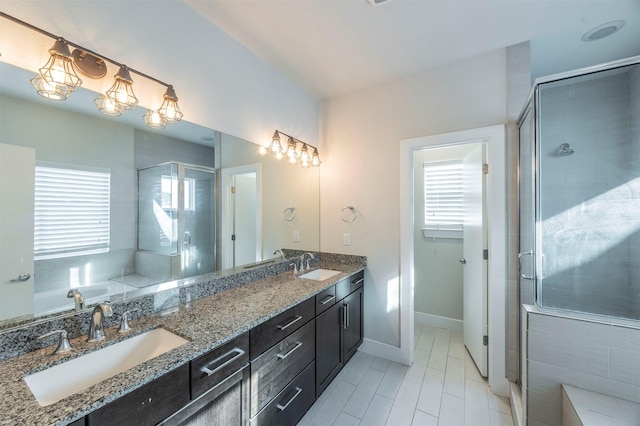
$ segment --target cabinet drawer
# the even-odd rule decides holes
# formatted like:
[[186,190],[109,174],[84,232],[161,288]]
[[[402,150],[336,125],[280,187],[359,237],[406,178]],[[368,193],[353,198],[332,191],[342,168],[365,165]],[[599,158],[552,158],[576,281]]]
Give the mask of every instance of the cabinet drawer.
[[222,346],[211,351],[190,362],[191,376],[191,399],[195,399],[209,389],[222,381],[227,377],[242,368],[249,360],[249,339],[247,332]]
[[316,316],[325,311],[330,307],[334,305],[336,301],[336,291],[335,284],[315,296],[316,305],[315,312]]
[[92,426],[101,425],[155,425],[187,404],[189,400],[189,365],[185,364],[103,407],[87,416],[88,424]]
[[364,282],[364,271],[361,271],[339,281],[336,285],[336,298],[338,301],[341,300],[354,291],[363,286]]
[[286,338],[252,362],[251,367],[250,404],[252,417],[254,416],[313,360],[315,356],[315,320],[311,320],[297,331]]
[[312,297],[308,299],[267,321],[257,326],[250,331],[250,342],[251,360],[255,359],[272,346],[298,329],[315,316],[315,299]]
[[251,421],[251,426],[293,426],[298,422],[315,401],[315,397],[314,362],[312,362],[283,390],[255,417]]

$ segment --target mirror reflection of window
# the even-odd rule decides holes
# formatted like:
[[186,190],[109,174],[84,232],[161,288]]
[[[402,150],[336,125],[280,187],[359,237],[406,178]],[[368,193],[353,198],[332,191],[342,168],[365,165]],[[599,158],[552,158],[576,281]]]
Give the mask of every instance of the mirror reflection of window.
[[41,260],[109,252],[110,239],[110,182],[111,174],[109,170],[49,163],[37,163],[35,171],[34,215],[34,260]]
[[[177,211],[178,207],[178,197],[173,195],[178,193],[178,180],[176,176],[164,175],[161,178],[161,207],[165,210],[172,210]],[[191,178],[184,178],[184,211],[195,211],[195,179]]]

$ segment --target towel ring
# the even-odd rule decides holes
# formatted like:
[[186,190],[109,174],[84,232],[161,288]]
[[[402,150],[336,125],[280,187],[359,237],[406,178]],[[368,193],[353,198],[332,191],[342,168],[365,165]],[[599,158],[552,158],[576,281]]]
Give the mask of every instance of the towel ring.
[[[342,220],[343,221],[347,223],[352,223],[358,218],[358,214],[356,209],[352,206],[347,206],[341,210],[340,216]],[[350,212],[350,214],[345,215],[346,210]],[[351,216],[350,218],[348,217]]]
[[292,222],[296,217],[296,211],[295,207],[290,207],[283,210],[283,217],[285,221],[290,222]]

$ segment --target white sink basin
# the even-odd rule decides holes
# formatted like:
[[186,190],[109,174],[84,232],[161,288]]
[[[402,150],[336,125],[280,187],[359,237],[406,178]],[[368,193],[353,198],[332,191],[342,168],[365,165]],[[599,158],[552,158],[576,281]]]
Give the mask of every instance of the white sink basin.
[[163,328],[157,328],[114,344],[25,377],[25,381],[41,406],[47,406],[109,378],[182,345],[189,341]]
[[317,269],[301,275],[300,274],[300,278],[320,281],[325,280],[342,272],[339,271],[331,270],[327,269]]

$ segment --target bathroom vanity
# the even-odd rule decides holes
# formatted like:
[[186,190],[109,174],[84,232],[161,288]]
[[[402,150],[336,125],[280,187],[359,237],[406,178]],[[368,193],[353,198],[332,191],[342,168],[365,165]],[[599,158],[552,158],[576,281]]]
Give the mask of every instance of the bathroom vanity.
[[[3,361],[0,365],[0,424],[55,424],[59,425],[142,424],[224,424],[279,425],[296,424],[356,350],[362,341],[362,313],[364,274],[364,263],[340,263],[321,261],[314,266],[341,272],[327,279],[303,279],[289,271],[255,281],[131,321],[132,331],[126,337],[119,336],[114,326],[106,330],[107,339],[100,343],[86,343],[86,335],[70,340],[75,350],[69,354],[51,355],[51,346]],[[163,328],[185,339],[187,343],[43,408],[34,398],[23,377],[156,328]]]

